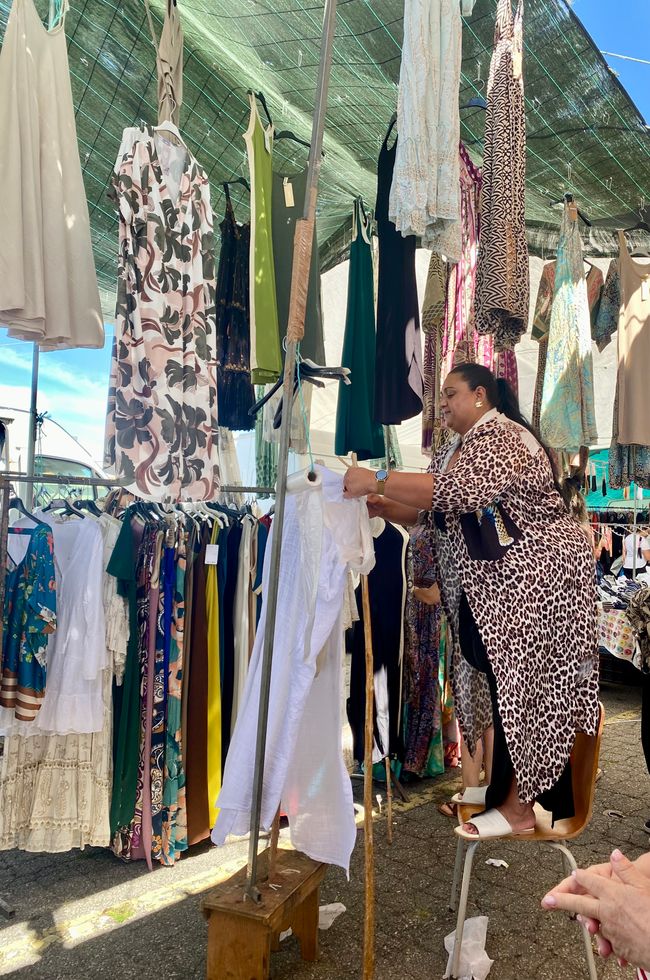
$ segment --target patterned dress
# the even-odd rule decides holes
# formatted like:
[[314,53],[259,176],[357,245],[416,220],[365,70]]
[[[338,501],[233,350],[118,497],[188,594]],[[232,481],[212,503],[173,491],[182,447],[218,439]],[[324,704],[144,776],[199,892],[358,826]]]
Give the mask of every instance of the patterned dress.
[[[538,364],[532,414],[532,425],[539,432],[541,407],[548,348],[549,332],[555,287],[556,262],[554,261],[546,264],[543,269],[538,292],[534,316],[531,336],[539,345]],[[594,330],[599,311],[604,282],[603,274],[597,266],[591,265],[586,276],[586,283],[592,335]]]
[[[415,598],[410,589],[406,607],[405,654],[405,692],[406,718],[404,768],[412,772],[433,775],[445,771],[440,751],[435,753],[439,766],[432,772],[428,765],[433,740],[442,741],[442,701],[439,681],[440,633],[441,605],[428,605]],[[433,543],[427,521],[422,521],[412,529],[410,539],[414,586],[426,587],[432,585]]]
[[[593,560],[586,538],[566,510],[553,484],[551,468],[545,453],[531,434],[492,409],[464,437],[454,467],[444,472],[435,468],[432,507],[434,521],[449,544],[460,587],[451,594],[445,574],[439,576],[445,604],[458,619],[459,592],[466,595],[496,679],[499,711],[522,801],[531,801],[556,784],[565,767],[578,729],[594,734],[598,718],[598,660]],[[472,752],[484,729],[478,722],[473,701],[467,702],[457,684],[454,691],[460,726]]]
[[518,0],[516,16],[512,18],[512,0],[499,0],[495,28],[495,43],[488,80],[483,176],[482,226],[477,267],[476,304],[477,328],[480,334],[493,334],[495,351],[512,350],[527,328],[529,300],[529,267],[525,220],[526,130],[522,65],[523,43],[523,0]]
[[185,146],[174,147],[150,132],[130,128],[125,133],[113,176],[114,193],[119,212],[120,241],[115,338],[113,348],[106,431],[105,466],[140,496],[156,499],[211,499],[219,486],[215,341],[215,300],[213,222],[207,177]]
[[46,683],[48,635],[56,630],[56,590],[52,532],[50,528],[40,525],[34,529],[16,528],[12,532],[30,537],[27,552],[21,562],[6,573],[4,623],[0,680],[0,705],[14,712],[17,720],[29,722],[34,720],[42,704]]
[[583,264],[582,244],[577,219],[572,217],[569,208],[565,206],[559,238],[554,287],[540,415],[540,433],[545,442],[556,451],[575,452],[582,447],[590,447],[597,439],[594,398],[593,369],[589,304]]

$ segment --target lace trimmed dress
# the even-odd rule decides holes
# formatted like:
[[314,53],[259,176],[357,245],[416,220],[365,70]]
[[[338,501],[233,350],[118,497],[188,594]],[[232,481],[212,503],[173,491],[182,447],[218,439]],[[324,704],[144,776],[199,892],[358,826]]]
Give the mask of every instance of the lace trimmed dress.
[[[460,255],[459,160],[457,150],[460,134],[459,94],[462,52],[462,25],[460,0],[412,0],[405,5],[404,30],[397,116],[399,139],[390,196],[389,217],[403,237],[414,235],[421,238],[423,246],[435,248],[452,261],[457,261]],[[475,0],[463,0],[462,14],[470,15]]]

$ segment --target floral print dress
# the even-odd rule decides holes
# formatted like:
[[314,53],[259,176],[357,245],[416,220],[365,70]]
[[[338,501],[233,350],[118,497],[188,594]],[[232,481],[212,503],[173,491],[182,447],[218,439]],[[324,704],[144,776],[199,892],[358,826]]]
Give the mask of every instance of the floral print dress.
[[11,533],[22,534],[30,537],[26,554],[22,561],[7,572],[5,597],[3,642],[0,676],[0,705],[14,712],[17,720],[32,722],[39,711],[45,693],[48,635],[56,630],[56,590],[52,532],[48,526],[40,525],[35,528],[13,528]]
[[137,129],[126,129],[113,176],[114,194],[119,212],[118,297],[107,416],[105,466],[138,495],[152,499],[193,500],[212,498],[219,484],[215,332],[215,283],[212,211],[207,177],[184,145],[172,146],[161,133]]

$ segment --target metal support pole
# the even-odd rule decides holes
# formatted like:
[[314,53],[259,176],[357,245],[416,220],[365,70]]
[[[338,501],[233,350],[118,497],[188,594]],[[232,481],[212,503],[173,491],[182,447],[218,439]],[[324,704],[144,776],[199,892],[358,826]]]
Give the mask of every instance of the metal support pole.
[[320,171],[324,125],[332,55],[337,0],[326,0],[324,15],[318,81],[315,102],[303,219],[297,223],[287,342],[284,371],[282,421],[280,437],[275,516],[273,526],[266,622],[261,671],[260,694],[251,813],[249,849],[245,895],[258,902],[260,895],[257,885],[258,846],[260,829],[272,663],[278,596],[280,561],[285,509],[286,487],[297,343],[304,332],[304,306],[307,294],[318,181]]
[[[35,454],[38,424],[37,409],[38,380],[39,370],[39,359],[40,353],[38,344],[34,343],[33,348],[31,385],[28,442],[27,451],[27,477],[33,481],[35,470]],[[27,508],[31,508],[33,501],[33,482],[27,484],[26,499],[25,503]]]
[[634,497],[633,514],[633,579],[636,580],[637,566],[637,555],[638,551],[637,542],[637,515],[638,507],[637,488],[635,483],[631,483],[631,486]]

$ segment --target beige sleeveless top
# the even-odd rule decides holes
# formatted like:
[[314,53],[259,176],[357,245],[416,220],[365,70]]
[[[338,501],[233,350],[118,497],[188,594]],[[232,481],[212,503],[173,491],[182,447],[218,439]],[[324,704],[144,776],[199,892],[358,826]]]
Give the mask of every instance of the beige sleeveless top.
[[32,0],[14,0],[0,56],[0,199],[0,324],[8,325],[10,336],[39,343],[44,350],[78,347],[103,348],[104,331],[91,242],[89,216],[80,163],[63,22],[49,33],[44,27]]
[[618,443],[650,446],[650,412],[648,367],[650,363],[650,261],[638,261],[630,256],[623,232],[619,232],[619,266],[621,306],[618,331]]

